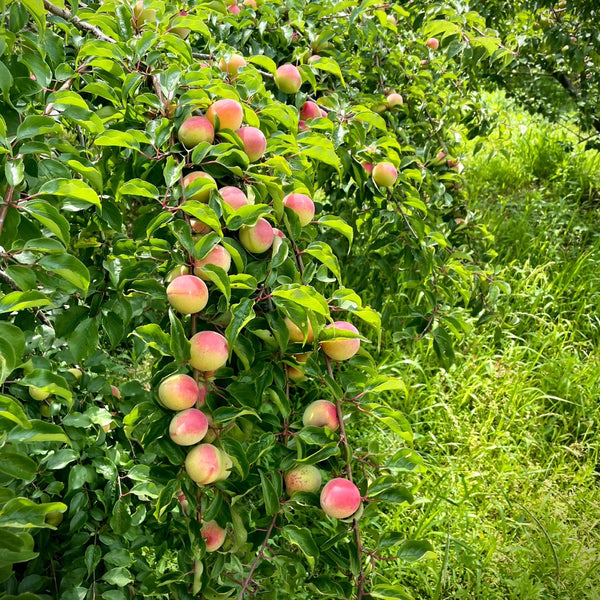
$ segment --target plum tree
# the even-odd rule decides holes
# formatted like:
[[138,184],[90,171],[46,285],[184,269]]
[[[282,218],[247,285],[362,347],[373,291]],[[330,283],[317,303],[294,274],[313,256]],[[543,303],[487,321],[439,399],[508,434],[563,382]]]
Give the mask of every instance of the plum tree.
[[210,120],[202,116],[192,116],[185,120],[178,129],[178,140],[187,148],[192,148],[203,142],[213,143],[214,139],[214,127]]
[[237,209],[250,203],[245,193],[240,189],[236,187],[232,186],[226,186],[219,189],[218,191],[222,198],[224,202],[232,208],[237,210]]
[[286,472],[284,478],[287,494],[291,495],[297,492],[307,492],[314,493],[320,490],[322,478],[321,473],[317,467],[313,465],[300,465]]
[[361,496],[358,487],[352,482],[344,478],[334,478],[325,484],[321,492],[320,499],[320,503],[322,508],[327,515],[337,519],[344,519],[349,517],[357,511],[361,502]]
[[194,274],[204,280],[208,280],[209,278],[203,268],[208,265],[212,265],[220,267],[226,272],[230,271],[231,263],[231,256],[227,249],[220,245],[215,245],[204,258],[194,261]]
[[278,67],[275,74],[275,82],[278,88],[283,92],[287,94],[295,94],[300,90],[302,83],[302,78],[299,69],[291,64],[287,63]]
[[[356,338],[340,338],[332,340],[319,342],[324,353],[330,358],[337,361],[346,360],[350,358],[356,354],[360,347],[360,340]],[[358,329],[350,323],[343,321],[337,321],[326,326],[324,330],[333,330],[334,336],[337,332],[346,331],[359,334]]]
[[286,196],[283,200],[283,204],[297,215],[302,226],[306,226],[313,220],[315,212],[315,207],[311,198],[305,194],[301,193],[293,193]]
[[[187,200],[194,200],[202,202],[207,202],[210,196],[211,190],[216,188],[215,181],[213,177],[206,173],[199,171],[195,171],[190,173],[184,177],[182,183],[185,196]],[[200,179],[206,180],[206,184],[199,187],[190,192],[186,192],[186,189],[195,181]]]
[[206,305],[208,301],[208,289],[203,280],[196,276],[192,275],[182,275],[173,280],[168,286],[166,290],[168,301],[174,309],[183,314],[191,314],[201,311]]
[[199,399],[200,392],[196,381],[190,376],[185,374],[177,373],[166,378],[161,382],[158,388],[158,395],[160,403],[166,408],[179,411],[193,407]]
[[272,225],[265,218],[259,218],[255,225],[244,226],[240,229],[239,236],[240,242],[247,251],[256,254],[260,254],[265,252],[273,245],[274,234]]
[[254,162],[260,159],[265,154],[267,142],[266,138],[262,131],[255,127],[247,126],[239,129],[236,132],[243,144],[244,151],[247,155],[250,162]]
[[201,537],[205,540],[207,552],[213,552],[219,549],[223,544],[226,538],[226,530],[218,525],[218,523],[214,520],[203,523],[201,529],[200,528]]
[[206,417],[203,412],[195,408],[189,408],[174,415],[170,423],[169,430],[169,435],[173,442],[179,445],[186,446],[197,444],[204,438],[208,429],[208,422]]
[[394,165],[388,162],[382,162],[375,165],[372,172],[373,181],[380,187],[386,188],[393,186],[397,179],[398,173]]
[[241,104],[235,100],[231,99],[220,99],[213,103],[206,112],[206,117],[212,124],[216,131],[223,129],[229,129],[235,131],[241,127],[243,120],[243,109]]
[[229,349],[226,338],[217,332],[207,330],[195,334],[190,340],[190,365],[195,369],[202,371],[215,371],[225,365],[228,359]]
[[316,400],[309,404],[306,408],[303,415],[303,426],[328,427],[331,431],[336,431],[339,427],[339,421],[336,406],[332,402],[325,400]]

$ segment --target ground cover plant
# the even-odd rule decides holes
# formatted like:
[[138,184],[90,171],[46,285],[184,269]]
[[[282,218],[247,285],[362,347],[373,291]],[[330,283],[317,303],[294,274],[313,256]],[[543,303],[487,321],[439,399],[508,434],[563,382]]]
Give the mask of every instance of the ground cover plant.
[[[120,599],[135,597],[191,598],[405,598],[408,593],[385,564],[432,556],[429,540],[381,525],[380,516],[389,505],[412,505],[422,465],[406,415],[386,401],[385,392],[405,389],[399,378],[382,374],[377,352],[383,339],[427,338],[442,365],[453,362],[453,340],[468,330],[466,315],[484,302],[483,272],[473,263],[468,241],[480,234],[477,224],[462,227],[465,208],[452,121],[473,134],[485,126],[468,82],[481,61],[504,64],[511,56],[495,37],[486,35],[477,14],[449,11],[436,2],[385,8],[376,3],[274,2],[165,4],[112,2],[64,5],[29,0],[2,4],[0,40],[0,194],[0,359],[0,482],[0,592],[3,598]],[[363,284],[373,270],[363,259],[379,254],[378,271],[396,265],[380,290]],[[374,439],[356,446],[359,429],[393,433],[394,453]]]

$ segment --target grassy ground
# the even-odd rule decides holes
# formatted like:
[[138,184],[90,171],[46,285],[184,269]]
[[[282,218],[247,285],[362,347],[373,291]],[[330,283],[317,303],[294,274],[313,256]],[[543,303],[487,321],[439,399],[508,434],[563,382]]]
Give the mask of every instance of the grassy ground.
[[493,262],[513,291],[500,301],[499,323],[477,328],[461,349],[455,365],[446,371],[435,369],[433,352],[393,358],[387,371],[402,375],[410,389],[407,398],[398,402],[413,423],[417,448],[427,462],[430,471],[413,479],[418,483],[417,506],[389,512],[386,526],[417,539],[430,539],[438,557],[417,563],[389,563],[387,567],[398,569],[398,581],[416,598],[520,599],[600,599],[600,350],[600,216],[600,159],[595,151],[584,152],[572,133],[527,116],[499,97],[492,97],[489,108],[500,112],[500,126],[481,151],[466,159],[472,210],[478,212],[495,237]]

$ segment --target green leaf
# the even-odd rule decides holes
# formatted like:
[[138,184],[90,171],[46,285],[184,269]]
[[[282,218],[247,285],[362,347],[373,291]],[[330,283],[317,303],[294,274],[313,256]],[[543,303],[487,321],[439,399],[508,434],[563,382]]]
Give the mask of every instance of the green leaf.
[[312,256],[327,266],[327,268],[331,271],[341,284],[341,272],[339,263],[337,258],[333,253],[329,245],[328,245],[323,242],[316,241],[318,242],[312,242],[303,252]]
[[61,125],[53,118],[48,116],[42,116],[28,115],[19,126],[17,130],[17,139],[29,139],[41,135],[49,133],[59,133],[62,129]]
[[264,204],[256,204],[243,206],[236,210],[234,214],[227,219],[227,229],[234,231],[239,229],[243,226],[254,226],[261,217],[273,211],[270,207]]
[[22,203],[21,208],[41,223],[62,241],[66,248],[69,244],[69,225],[67,221],[58,211],[54,206],[44,201],[38,200]]
[[409,563],[413,563],[426,558],[435,558],[436,555],[432,546],[429,542],[420,540],[408,540],[402,544],[396,556]]
[[20,430],[16,428],[11,431],[9,435],[9,441],[16,442],[57,442],[70,443],[69,439],[65,434],[61,427],[41,420],[29,420],[30,428]]
[[34,19],[38,27],[39,34],[43,35],[46,27],[46,13],[44,5],[43,0],[20,0],[23,5],[30,13]]
[[0,395],[0,417],[9,420],[23,428],[30,428],[31,426],[25,413],[21,405],[17,400],[5,395]]
[[[9,323],[4,322],[0,322],[0,354],[4,359],[5,369],[0,374],[0,384],[4,382],[7,376],[20,364],[25,348],[25,338],[24,334],[20,328]],[[3,299],[3,297],[0,301],[0,307]]]
[[279,499],[272,482],[264,472],[261,469],[259,472],[261,480],[261,484],[265,503],[265,509],[267,514],[272,516],[278,513],[280,508],[279,503]]
[[0,298],[0,313],[4,313],[23,310],[29,308],[37,308],[52,305],[50,299],[40,292],[34,291],[29,291],[25,292],[12,292]]
[[329,316],[329,309],[327,300],[312,287],[296,284],[291,284],[287,285],[283,285],[275,289],[272,294],[275,299],[280,298],[293,302],[307,309],[324,316]]
[[13,84],[13,78],[10,72],[3,62],[0,60],[0,90],[6,101],[9,102],[10,98],[10,89]]
[[68,336],[68,347],[76,362],[80,363],[83,360],[88,358],[97,351],[99,341],[98,320],[94,318],[86,318],[78,324],[72,334]]
[[80,202],[84,204],[91,204],[101,208],[101,203],[97,193],[84,181],[76,179],[55,179],[44,184],[37,193],[40,195],[51,195],[66,198],[77,203]]
[[119,188],[118,193],[118,197],[125,195],[130,195],[154,199],[158,199],[159,195],[158,189],[153,184],[138,178],[125,181]]
[[371,589],[370,596],[382,600],[414,600],[413,596],[396,585],[393,586],[389,585],[376,585]]
[[87,268],[83,263],[73,256],[67,253],[60,255],[45,256],[39,262],[40,266],[47,270],[55,273],[79,289],[86,294],[90,283],[90,274]]
[[33,480],[37,471],[37,463],[30,458],[21,454],[20,454],[3,450],[0,453],[0,472],[4,473],[15,479],[20,479],[28,482]]
[[36,387],[51,394],[59,396],[70,402],[72,398],[72,393],[65,379],[59,375],[49,370],[43,369],[35,369],[20,381],[23,385]]
[[207,205],[196,201],[191,201],[189,200],[182,204],[180,208],[185,212],[205,224],[216,232],[222,237],[220,221],[215,212]]
[[48,513],[57,511],[62,513],[67,509],[66,505],[60,502],[44,503],[38,504],[26,498],[14,498],[6,503],[0,510],[0,527],[36,527],[40,528],[53,527],[45,522],[45,517]]
[[342,84],[345,86],[344,79],[338,63],[334,59],[327,57],[322,57],[310,63],[310,65],[313,68],[331,73],[335,75],[340,79]]
[[132,334],[138,337],[145,342],[148,346],[157,350],[163,355],[168,356],[171,354],[170,340],[170,336],[162,330],[160,326],[156,324],[148,324],[137,328]]
[[231,313],[232,317],[230,322],[226,329],[225,334],[229,347],[233,347],[240,332],[251,320],[255,318],[254,305],[254,301],[250,298],[244,298],[237,304],[231,306]]
[[188,361],[190,357],[190,343],[186,335],[181,321],[177,318],[172,310],[169,311],[169,316],[171,327],[171,333],[170,348],[174,358],[178,363],[182,363]]
[[339,217],[331,215],[324,215],[317,221],[319,225],[333,229],[347,238],[350,244],[352,244],[353,238],[353,231],[352,227],[347,224],[344,220]]
[[268,57],[264,55],[257,55],[246,58],[247,62],[254,64],[267,71],[272,74],[275,74],[277,67],[276,63]]
[[24,164],[22,158],[16,158],[11,160],[7,160],[5,167],[5,171],[6,179],[9,185],[14,187],[19,185],[23,181],[24,173]]
[[304,554],[307,558],[311,569],[314,569],[315,562],[319,556],[319,549],[309,529],[300,527],[293,525],[288,525],[284,527],[282,532],[285,538],[291,543],[297,546]]

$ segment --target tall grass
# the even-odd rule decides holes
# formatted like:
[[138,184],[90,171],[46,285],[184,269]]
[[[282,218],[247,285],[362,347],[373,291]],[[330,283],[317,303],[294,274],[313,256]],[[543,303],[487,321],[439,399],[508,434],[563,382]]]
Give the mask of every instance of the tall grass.
[[[465,160],[472,208],[494,236],[495,266],[511,287],[511,294],[499,299],[497,321],[475,328],[450,369],[439,370],[433,351],[420,349],[410,356],[390,355],[383,369],[405,379],[407,395],[388,399],[408,415],[416,436],[415,444],[430,470],[416,478],[418,504],[409,508],[389,508],[381,527],[403,532],[408,538],[432,540],[438,557],[414,564],[398,561],[384,567],[396,570],[397,582],[416,598],[520,599],[600,599],[600,335],[600,219],[596,203],[600,198],[600,158],[596,151],[584,150],[572,133],[525,114],[499,96],[489,98],[490,106],[500,114],[498,130]],[[393,448],[394,439],[379,440]]]

